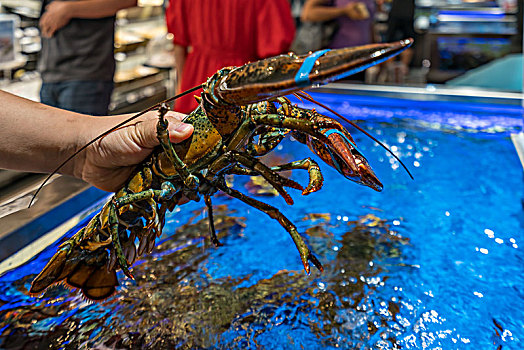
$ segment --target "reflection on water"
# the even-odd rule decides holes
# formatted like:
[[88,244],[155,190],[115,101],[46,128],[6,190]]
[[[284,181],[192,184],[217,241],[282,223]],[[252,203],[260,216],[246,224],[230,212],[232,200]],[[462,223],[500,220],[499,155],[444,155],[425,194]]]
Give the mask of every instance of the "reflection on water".
[[[309,227],[307,233],[314,251],[326,258],[324,274],[305,277],[302,271],[281,271],[248,287],[239,286],[251,277],[214,279],[206,270],[205,261],[214,248],[202,240],[202,232],[207,232],[207,219],[198,219],[201,213],[196,213],[167,240],[163,241],[151,256],[134,266],[135,283],[126,278],[118,294],[99,304],[90,304],[64,287],[51,288],[37,303],[28,298],[1,311],[2,348],[33,348],[36,344],[70,348],[85,346],[92,348],[206,348],[218,344],[226,348],[257,347],[268,341],[267,334],[281,326],[302,328],[326,345],[366,343],[376,334],[385,341],[395,342],[389,334],[393,325],[400,326],[396,318],[400,308],[397,300],[390,300],[382,305],[374,305],[373,293],[387,281],[386,266],[372,264],[375,260],[396,264],[402,260],[398,247],[408,241],[391,231],[387,222],[371,215],[356,221],[344,223],[342,239],[337,240],[331,232],[333,225],[330,215],[312,214],[304,219]],[[242,234],[244,219],[235,215],[226,205],[216,207],[216,227],[221,236]],[[28,284],[35,275],[28,275],[11,287],[26,295]]]

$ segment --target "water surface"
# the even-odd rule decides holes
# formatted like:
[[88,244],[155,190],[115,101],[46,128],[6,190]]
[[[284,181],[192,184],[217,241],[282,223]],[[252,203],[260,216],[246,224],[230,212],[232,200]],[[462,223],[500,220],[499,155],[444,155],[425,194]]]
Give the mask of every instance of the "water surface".
[[[217,229],[224,247],[214,248],[209,241],[203,202],[184,205],[168,216],[163,235],[152,255],[144,257],[133,266],[136,282],[122,276],[117,295],[94,305],[61,285],[50,289],[38,299],[26,295],[31,281],[57,248],[53,245],[23,266],[0,277],[0,347],[8,349],[61,348],[111,348],[338,349],[520,349],[524,338],[524,294],[522,225],[524,221],[522,169],[508,134],[520,130],[522,111],[511,107],[411,102],[388,99],[355,98],[316,94],[317,98],[356,120],[397,153],[416,178],[412,181],[392,157],[366,137],[351,129],[357,143],[385,186],[381,193],[352,183],[322,163],[325,182],[323,190],[303,198],[298,191],[290,190],[296,204],[287,206],[282,198],[267,192],[251,179],[236,177],[233,186],[281,209],[297,226],[326,270],[306,276],[291,238],[276,222],[238,201],[222,196],[215,197]],[[285,140],[277,152],[276,162],[308,158],[312,153],[297,141]],[[308,174],[295,171],[291,176],[305,186]]]

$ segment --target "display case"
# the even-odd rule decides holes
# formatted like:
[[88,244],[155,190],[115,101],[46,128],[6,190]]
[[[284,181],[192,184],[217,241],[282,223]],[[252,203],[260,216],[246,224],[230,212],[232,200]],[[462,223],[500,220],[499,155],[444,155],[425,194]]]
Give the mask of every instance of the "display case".
[[507,1],[498,3],[490,1],[451,1],[417,0],[414,24],[417,31],[423,33],[418,41],[417,56],[431,65],[427,77],[428,83],[443,83],[470,70],[505,56],[511,52],[522,52],[522,43],[515,39],[519,33],[519,25],[517,13],[517,2]]
[[120,11],[117,16],[117,25],[115,37],[115,57],[117,61],[117,70],[115,76],[115,88],[110,106],[110,114],[137,112],[165,99],[174,92],[175,76],[172,72],[174,64],[174,57],[171,53],[172,43],[168,37],[163,8],[159,6],[148,6],[146,7],[137,7]]
[[36,65],[41,46],[38,25],[39,12],[42,1],[34,0],[6,0],[0,2],[2,9],[2,15],[7,15],[16,18],[15,38],[18,46],[18,55],[17,64],[14,64],[7,69],[3,69],[3,75],[4,79],[13,80],[18,80],[27,72],[31,72],[36,70]]

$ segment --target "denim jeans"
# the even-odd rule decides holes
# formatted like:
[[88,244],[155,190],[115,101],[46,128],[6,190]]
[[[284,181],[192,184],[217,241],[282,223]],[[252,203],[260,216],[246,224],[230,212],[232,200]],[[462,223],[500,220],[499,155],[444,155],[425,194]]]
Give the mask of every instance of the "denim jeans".
[[114,85],[112,81],[65,81],[67,82],[47,83],[43,83],[40,92],[40,96],[41,102],[47,105],[85,114],[94,115],[107,115],[112,92]]

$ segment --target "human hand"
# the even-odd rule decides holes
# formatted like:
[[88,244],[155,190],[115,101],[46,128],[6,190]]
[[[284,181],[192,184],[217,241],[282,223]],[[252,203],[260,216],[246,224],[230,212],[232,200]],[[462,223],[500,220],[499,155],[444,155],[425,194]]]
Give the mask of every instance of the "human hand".
[[43,37],[49,38],[53,36],[56,31],[68,24],[71,19],[70,12],[68,8],[69,4],[65,1],[54,1],[46,6],[45,11],[42,15],[39,22],[40,30]]
[[[98,188],[108,191],[116,191],[128,178],[136,166],[148,156],[159,143],[156,133],[156,127],[158,120],[158,112],[152,110],[131,123],[120,128],[102,138],[91,145],[83,152],[73,159],[73,166],[74,176],[78,177]],[[130,115],[123,115],[112,117],[92,117],[82,132],[79,141],[80,146],[84,145],[97,136],[126,119]],[[180,122],[185,115],[174,112],[167,112],[166,117],[169,124],[168,129],[171,142],[178,143],[189,137],[193,131],[193,126]]]
[[370,16],[369,12],[365,4],[361,2],[352,2],[348,4],[347,4],[343,9],[345,15],[349,18],[353,20],[364,20],[370,17]]

